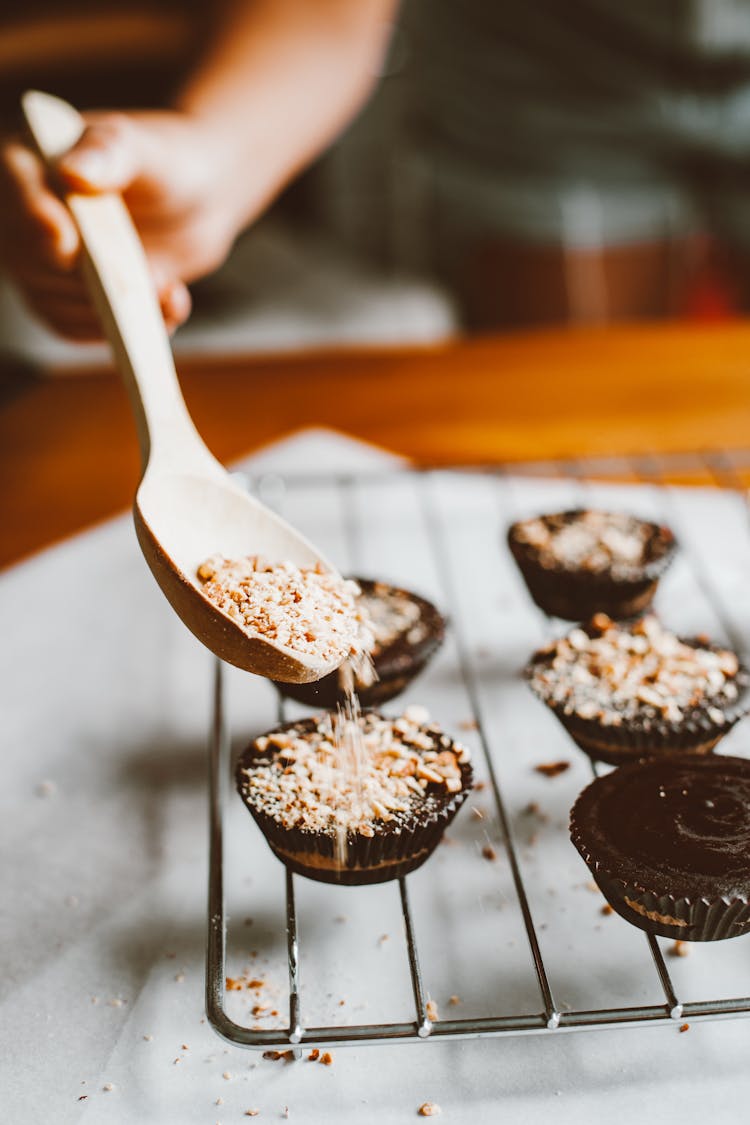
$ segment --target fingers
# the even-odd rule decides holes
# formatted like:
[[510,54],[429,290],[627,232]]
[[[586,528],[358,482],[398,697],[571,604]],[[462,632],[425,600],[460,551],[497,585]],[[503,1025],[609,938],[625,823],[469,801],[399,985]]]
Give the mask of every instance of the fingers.
[[123,192],[141,172],[144,160],[142,131],[126,116],[118,114],[107,114],[87,126],[79,140],[57,163],[57,172],[65,185],[73,190],[86,193],[95,193],[105,191]]
[[161,311],[169,330],[173,331],[187,320],[191,311],[192,303],[188,288],[181,282],[177,281],[168,284],[159,294]]
[[33,152],[17,141],[8,141],[0,152],[0,203],[2,207],[0,218],[0,248],[5,259],[14,269],[29,263],[55,270],[66,271],[72,269],[79,251],[79,237],[71,216],[64,205],[49,188],[43,165]]
[[[64,284],[46,277],[26,278],[21,284],[21,290],[27,303],[34,313],[58,334],[69,339],[79,341],[99,341],[103,339],[100,321],[90,300],[86,287],[78,273],[64,279]],[[173,282],[163,287],[158,294],[159,302],[166,329],[171,334],[188,319],[191,307],[191,299],[186,287],[180,282]]]

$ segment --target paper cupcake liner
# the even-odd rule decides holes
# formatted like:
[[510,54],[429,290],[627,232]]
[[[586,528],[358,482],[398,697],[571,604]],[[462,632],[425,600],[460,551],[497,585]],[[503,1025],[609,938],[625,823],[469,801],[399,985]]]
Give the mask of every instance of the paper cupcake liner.
[[747,900],[718,898],[713,900],[701,899],[693,900],[649,893],[607,875],[599,870],[593,870],[595,881],[609,903],[620,916],[638,928],[654,935],[681,940],[703,942],[729,939],[750,931],[750,904]]
[[705,754],[710,752],[732,728],[741,716],[737,716],[721,724],[714,723],[705,715],[705,721],[692,720],[682,726],[655,721],[648,731],[634,725],[606,726],[593,720],[584,720],[574,714],[565,714],[562,709],[552,707],[553,712],[576,744],[594,761],[618,765],[648,757],[681,753]]
[[468,795],[469,788],[451,796],[451,802],[431,814],[430,820],[396,832],[381,831],[370,837],[348,832],[344,866],[339,866],[336,855],[337,841],[332,834],[303,832],[296,829],[285,829],[256,808],[248,807],[275,855],[295,872],[316,881],[344,885],[366,885],[393,880],[417,869],[428,859],[440,842],[444,833]]

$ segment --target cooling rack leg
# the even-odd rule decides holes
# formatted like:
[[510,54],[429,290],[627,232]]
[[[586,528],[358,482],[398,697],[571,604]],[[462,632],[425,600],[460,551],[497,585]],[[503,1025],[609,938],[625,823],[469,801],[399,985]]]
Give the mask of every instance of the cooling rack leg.
[[[293,875],[288,869],[286,875],[287,946],[288,954],[289,986],[290,991],[289,1006],[289,1041],[294,1044],[300,1042],[303,1034],[300,1022],[299,971],[299,957]],[[301,1050],[296,1049],[294,1053],[296,1059],[301,1057]]]
[[674,1019],[681,1019],[683,1012],[683,1005],[678,999],[674,991],[671,979],[658,944],[653,934],[646,934],[647,940],[665,996],[670,1017]]
[[428,1038],[432,1030],[432,1022],[427,1013],[426,999],[416,945],[413,924],[405,878],[401,876],[399,883],[402,910],[404,922],[410,971],[417,1017],[417,1033],[420,1038]]
[[214,702],[210,744],[209,778],[210,810],[208,924],[206,970],[206,1009],[210,1016],[223,1010],[223,995],[225,976],[225,956],[226,938],[224,910],[222,813],[221,764],[225,747],[226,731],[223,716],[223,683],[221,662],[216,659],[214,677]]

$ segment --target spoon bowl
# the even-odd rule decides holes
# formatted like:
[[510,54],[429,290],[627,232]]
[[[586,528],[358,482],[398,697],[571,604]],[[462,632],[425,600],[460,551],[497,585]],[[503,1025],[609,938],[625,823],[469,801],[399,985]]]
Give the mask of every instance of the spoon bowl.
[[[278,516],[242,490],[207,449],[190,418],[179,387],[171,350],[143,249],[124,202],[114,193],[92,196],[61,192],[78,228],[83,248],[83,270],[95,305],[131,399],[141,446],[144,473],[134,501],[134,522],[141,550],[164,595],[193,634],[221,659],[248,671],[282,681],[304,683],[322,678],[340,664],[297,652],[241,627],[203,594],[196,569],[216,553],[232,560],[256,554],[271,562],[290,562],[301,567],[318,567],[336,573],[320,552]],[[79,139],[85,124],[76,110],[61,99],[36,91],[29,91],[22,98],[23,113],[37,149],[54,177],[55,161]]]

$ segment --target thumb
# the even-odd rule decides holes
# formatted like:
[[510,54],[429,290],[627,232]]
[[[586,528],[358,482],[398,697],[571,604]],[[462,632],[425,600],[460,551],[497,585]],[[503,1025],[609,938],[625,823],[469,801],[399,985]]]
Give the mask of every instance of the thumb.
[[86,127],[81,137],[71,149],[58,161],[57,170],[65,185],[74,190],[87,193],[125,190],[139,174],[141,161],[138,130],[128,118],[118,113],[105,116]]

